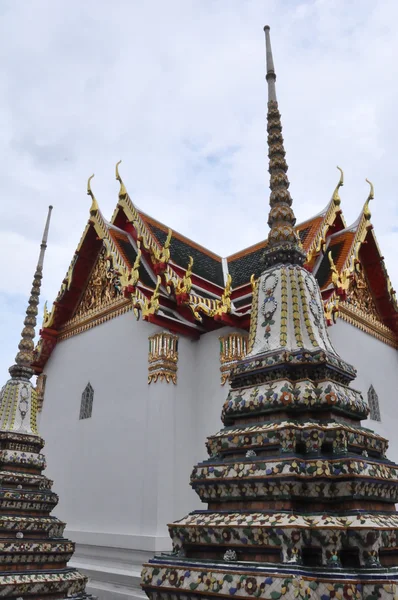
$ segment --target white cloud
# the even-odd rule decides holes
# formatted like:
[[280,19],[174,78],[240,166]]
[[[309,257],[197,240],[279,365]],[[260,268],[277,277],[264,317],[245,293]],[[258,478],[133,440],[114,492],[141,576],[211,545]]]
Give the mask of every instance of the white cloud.
[[[84,192],[88,175],[97,173],[92,185],[104,214],[110,216],[116,203],[118,186],[114,180],[114,164],[122,157],[121,172],[131,196],[143,210],[224,256],[265,237],[267,230],[268,181],[266,147],[266,99],[263,24],[270,23],[277,75],[277,90],[282,116],[294,207],[298,220],[306,219],[326,205],[337,182],[336,163],[346,171],[341,205],[349,223],[355,220],[368,193],[365,176],[375,183],[372,221],[393,282],[398,288],[398,267],[394,256],[398,240],[397,172],[395,162],[398,125],[395,117],[398,89],[394,77],[398,43],[395,30],[398,8],[396,1],[342,0],[295,2],[222,0],[198,2],[190,0],[149,1],[144,3],[116,0],[111,4],[103,0],[35,1],[14,0],[1,4],[0,45],[5,60],[0,74],[0,162],[1,168],[0,251],[3,279],[0,285],[2,318],[5,323],[14,323],[16,307],[21,308],[29,291],[48,203],[55,205],[46,260],[43,296],[54,298],[88,218],[89,200]],[[6,343],[0,354],[0,374],[11,363],[15,350]],[[16,346],[18,331],[6,331],[13,337]]]

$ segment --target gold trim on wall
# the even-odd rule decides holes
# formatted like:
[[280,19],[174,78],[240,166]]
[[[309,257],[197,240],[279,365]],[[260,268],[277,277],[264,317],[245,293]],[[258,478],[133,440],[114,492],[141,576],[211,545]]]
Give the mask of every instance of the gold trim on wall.
[[245,333],[233,332],[219,337],[220,343],[220,359],[221,385],[225,384],[229,378],[232,369],[237,361],[245,357],[248,352],[248,345],[249,335]]
[[374,337],[392,347],[398,349],[398,340],[392,331],[383,324],[369,317],[369,315],[358,308],[348,304],[344,301],[339,303],[339,317],[350,324],[360,329],[366,333]]
[[171,382],[176,385],[177,381],[178,346],[178,336],[164,330],[149,337],[148,373],[148,383],[166,380],[167,384]]

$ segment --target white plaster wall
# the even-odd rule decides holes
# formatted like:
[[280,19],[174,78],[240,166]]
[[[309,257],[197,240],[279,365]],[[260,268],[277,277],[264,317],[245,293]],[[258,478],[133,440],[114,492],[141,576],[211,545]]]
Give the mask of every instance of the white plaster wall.
[[373,385],[378,395],[381,415],[381,423],[369,419],[362,422],[363,426],[373,430],[389,440],[388,458],[398,463],[398,354],[396,350],[339,318],[336,324],[329,328],[328,332],[336,349],[342,358],[354,366],[357,370],[357,378],[353,381],[352,386],[360,390],[366,400],[369,387]]
[[[148,385],[148,337],[160,328],[141,321],[137,322],[131,312],[57,344],[46,367],[47,379],[44,404],[40,420],[40,432],[46,441],[47,475],[54,479],[54,489],[61,498],[54,514],[67,522],[66,534],[78,544],[73,564],[86,572],[92,579],[90,590],[104,598],[141,597],[138,584],[140,564],[155,552],[171,548],[166,524],[183,517],[190,511],[203,506],[189,484],[190,474],[195,463],[208,457],[205,445],[206,437],[221,427],[220,413],[228,388],[220,386],[219,336],[229,330],[225,329],[204,335],[198,342],[180,336],[177,385],[159,382]],[[89,380],[94,389],[93,417],[79,421],[81,395]]]
[[[85,571],[92,579],[90,590],[106,600],[144,597],[139,588],[140,565],[156,552],[171,548],[166,524],[204,506],[188,484],[193,465],[207,458],[205,439],[222,427],[220,413],[229,388],[220,384],[219,337],[233,330],[226,328],[206,334],[198,342],[180,336],[177,385],[159,382],[148,385],[148,337],[160,328],[144,322],[137,322],[131,312],[58,344],[47,365],[47,380],[44,404],[40,422],[40,432],[46,440],[47,474],[54,479],[54,489],[61,498],[54,514],[68,523],[67,534],[78,543],[74,564]],[[342,357],[358,369],[358,377],[354,384],[365,396],[371,383],[379,395],[382,423],[370,422],[363,423],[391,440],[389,458],[398,461],[398,441],[394,440],[397,423],[398,356],[395,350],[340,319],[329,331],[333,343]],[[95,392],[92,419],[79,420],[81,394],[89,380]]]
[[[48,464],[47,474],[54,479],[54,488],[61,498],[55,513],[68,521],[68,529],[119,533],[140,533],[142,504],[140,490],[143,486],[145,434],[148,408],[147,362],[148,336],[156,328],[136,321],[132,313],[128,313],[58,344],[48,363],[45,399],[40,424],[40,432],[46,440],[45,452]],[[94,387],[93,417],[79,421],[81,395],[88,381]],[[132,514],[138,517],[133,521]]]

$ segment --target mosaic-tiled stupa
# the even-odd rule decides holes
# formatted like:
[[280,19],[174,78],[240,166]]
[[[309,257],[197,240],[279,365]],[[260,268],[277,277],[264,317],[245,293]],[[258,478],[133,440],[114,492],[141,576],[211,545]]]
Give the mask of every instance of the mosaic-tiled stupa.
[[36,421],[37,405],[37,393],[31,382],[33,374],[34,340],[44,257],[52,207],[50,207],[45,228],[39,259],[35,273],[17,356],[14,365],[9,368],[11,378],[2,389],[0,395],[0,598],[16,598],[20,600],[48,600],[72,597],[81,600],[88,597],[85,593],[86,577],[73,568],[68,568],[67,564],[74,551],[74,544],[62,536],[66,524],[50,514],[58,501],[58,497],[52,490],[52,482],[42,473],[45,467],[45,459],[41,451],[45,443],[38,433]]
[[321,599],[371,600],[396,598],[398,551],[398,518],[394,504],[398,499],[398,467],[386,458],[387,441],[359,424],[369,412],[366,403],[351,384],[356,370],[342,360],[333,347],[328,336],[319,288],[314,278],[304,267],[305,257],[294,229],[295,220],[289,188],[280,116],[275,90],[275,75],[269,36],[269,27],[265,27],[267,63],[269,172],[271,187],[268,243],[264,258],[264,271],[255,284],[248,356],[238,363],[231,378],[231,388],[222,411],[223,429],[208,439],[207,445],[210,458],[194,467],[190,483],[207,507],[169,525],[174,552],[157,556],[144,566],[141,585],[151,600],[186,600],[196,598],[218,598]]

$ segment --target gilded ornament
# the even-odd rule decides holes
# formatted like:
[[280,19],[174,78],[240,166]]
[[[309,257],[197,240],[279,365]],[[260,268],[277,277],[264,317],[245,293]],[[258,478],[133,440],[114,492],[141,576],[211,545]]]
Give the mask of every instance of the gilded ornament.
[[159,302],[161,279],[160,275],[158,275],[157,280],[156,286],[150,299],[146,298],[143,306],[141,310],[143,319],[146,320],[157,313],[160,307],[160,302]]
[[154,382],[166,380],[167,384],[171,382],[176,385],[177,381],[178,344],[178,336],[166,331],[149,336],[148,374],[148,384]]
[[139,271],[141,256],[140,242],[137,242],[137,255],[133,267],[130,269],[123,269],[119,277],[122,288],[125,295],[132,293],[139,280]]
[[369,194],[364,206],[363,213],[364,216],[367,221],[371,218],[371,213],[369,209],[369,204],[372,199],[374,199],[374,187],[372,183],[367,178],[366,181],[370,186],[370,189]]
[[212,316],[220,317],[224,314],[227,314],[231,312],[232,305],[231,301],[232,285],[232,277],[228,272],[225,288],[220,300],[217,303],[217,308]]
[[121,177],[119,173],[119,164],[121,164],[122,160],[120,160],[116,163],[115,172],[116,176],[116,180],[118,180],[120,184],[119,197],[119,198],[123,198],[126,197],[127,193],[125,186]]
[[329,261],[332,274],[332,282],[338,294],[344,298],[346,296],[348,288],[350,284],[350,274],[349,269],[346,269],[340,273],[339,273],[335,264],[333,260],[332,253],[333,252],[329,251],[328,256]]
[[193,257],[190,255],[186,271],[182,279],[179,278],[176,282],[175,287],[175,294],[177,298],[177,302],[185,302],[189,297],[190,292],[192,287],[192,282],[191,275],[192,277]]
[[90,209],[90,214],[93,215],[99,210],[99,207],[96,199],[92,191],[91,186],[91,181],[94,176],[94,174],[93,174],[88,178],[87,187],[87,194],[91,197],[92,201],[92,203]]
[[248,335],[242,333],[235,332],[219,337],[220,345],[220,359],[221,367],[220,365],[221,377],[221,385],[224,385],[228,380],[235,363],[245,357],[247,353],[248,339]]
[[56,308],[56,304],[55,303],[53,304],[51,312],[48,311],[47,306],[47,302],[45,302],[43,311],[43,315],[42,328],[51,328],[54,322],[55,312]]
[[103,310],[120,299],[121,295],[121,286],[119,272],[114,266],[112,257],[108,255],[109,248],[104,244],[101,250],[79,305],[72,319],[67,323],[65,327],[75,324]]

